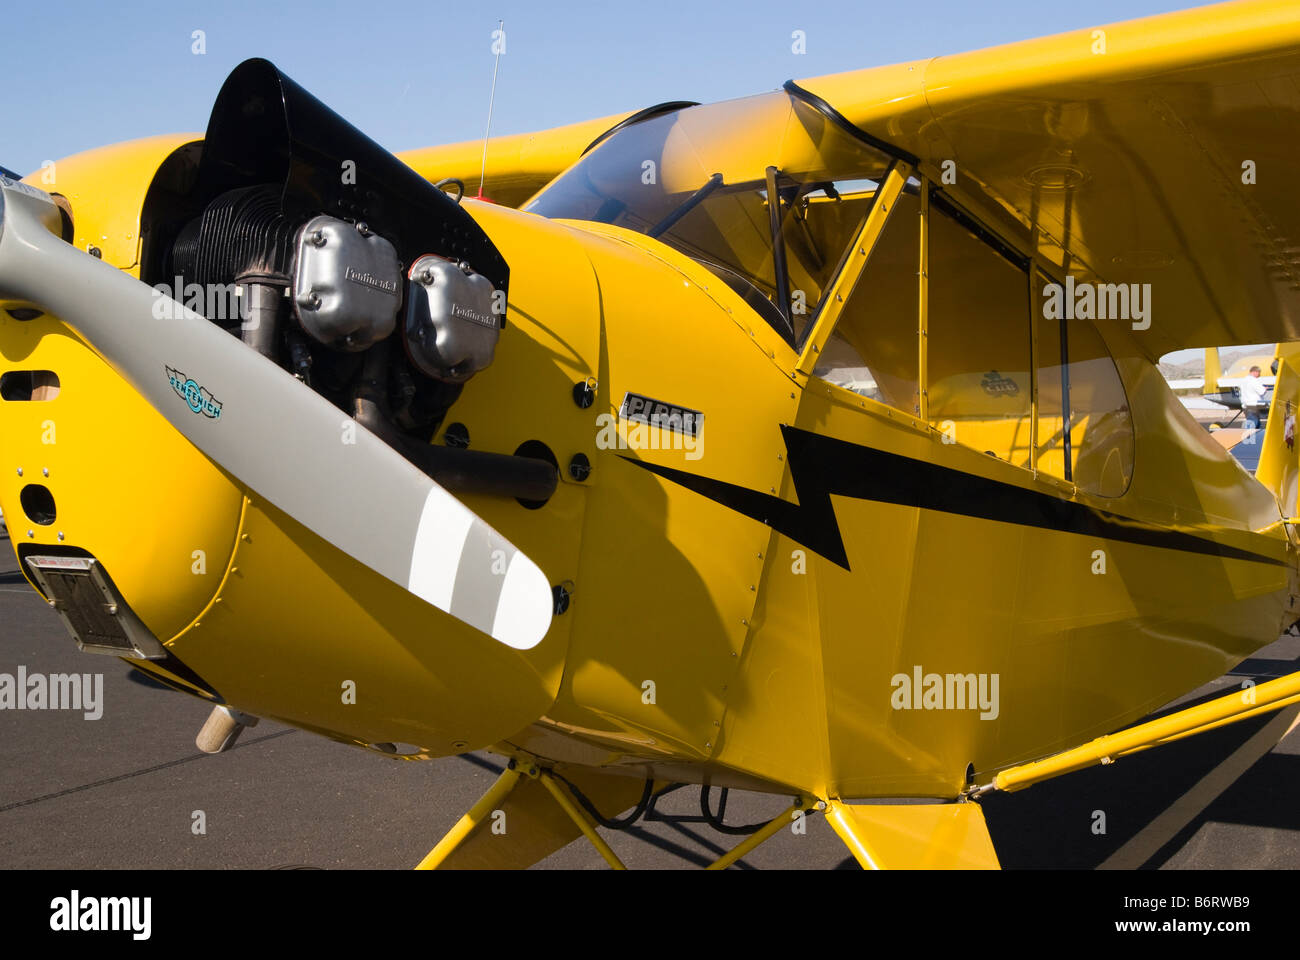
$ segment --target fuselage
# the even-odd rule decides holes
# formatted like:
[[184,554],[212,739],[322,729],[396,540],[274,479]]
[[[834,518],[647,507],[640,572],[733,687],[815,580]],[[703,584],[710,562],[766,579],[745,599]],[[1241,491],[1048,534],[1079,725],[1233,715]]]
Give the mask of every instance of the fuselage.
[[[1108,405],[1062,418],[1061,353],[1045,348],[1039,296],[1026,294],[1023,316],[998,315],[992,293],[967,283],[975,233],[931,234],[928,368],[917,364],[917,320],[901,314],[857,319],[852,304],[910,297],[917,270],[866,271],[841,306],[814,311],[801,338],[781,329],[748,289],[643,226],[548,216],[465,200],[463,205],[511,265],[508,319],[492,364],[469,380],[430,441],[552,459],[561,478],[544,504],[471,491],[461,499],[534,559],[557,589],[557,612],[544,642],[527,651],[494,645],[320,539],[199,453],[58,318],[0,315],[3,372],[52,371],[58,395],[0,404],[4,462],[0,499],[18,555],[80,553],[94,556],[169,655],[136,665],[192,693],[351,743],[422,758],[490,747],[635,776],[844,797],[953,796],[978,777],[1120,727],[1214,677],[1276,637],[1287,617],[1296,560],[1274,497],[1193,422],[1121,320],[1097,320],[1088,362],[1103,373]],[[72,206],[75,245],[139,276],[141,212],[160,165],[193,137],[140,141],[60,161],[56,188]],[[832,235],[878,245],[877,266],[911,237],[820,227],[815,217],[856,200],[845,188],[802,210],[812,249]],[[807,344],[837,311],[851,360],[802,370]],[[50,524],[27,519],[23,492],[39,476],[59,507]],[[963,324],[945,328],[945,270],[967,298]],[[828,267],[813,298],[833,304],[836,251],[822,251]],[[1020,367],[998,360],[1007,336],[1024,337]],[[899,195],[899,224],[922,209],[916,189]],[[865,216],[882,176],[860,195]],[[1018,237],[1000,236],[1014,261]]]

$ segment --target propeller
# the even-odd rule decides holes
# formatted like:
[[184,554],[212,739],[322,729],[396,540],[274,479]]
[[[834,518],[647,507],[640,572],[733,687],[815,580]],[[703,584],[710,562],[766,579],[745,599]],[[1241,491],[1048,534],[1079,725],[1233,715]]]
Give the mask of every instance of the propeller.
[[471,510],[373,434],[275,364],[201,316],[113,266],[61,240],[59,210],[48,193],[0,175],[0,297],[32,304],[68,324],[168,421],[210,459],[260,496],[359,562],[445,612],[516,650],[535,647],[548,631],[554,606],[549,582],[535,563]]

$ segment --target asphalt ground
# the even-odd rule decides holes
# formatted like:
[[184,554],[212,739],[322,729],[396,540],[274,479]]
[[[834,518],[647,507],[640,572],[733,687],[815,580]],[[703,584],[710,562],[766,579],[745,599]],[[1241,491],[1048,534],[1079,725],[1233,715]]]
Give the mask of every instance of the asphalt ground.
[[[394,760],[266,721],[245,732],[234,749],[217,757],[199,753],[193,739],[210,710],[203,702],[155,684],[120,660],[80,653],[57,617],[23,580],[8,541],[0,537],[0,672],[103,673],[103,712],[98,720],[65,710],[0,710],[0,869],[405,868],[413,866],[493,782],[501,759],[484,753],[420,762]],[[1010,794],[994,794],[981,801],[1003,868],[1236,869],[1300,867],[1300,733],[1291,728],[1295,711],[1250,720]],[[600,832],[630,868],[678,868],[704,865],[738,842],[700,823],[643,822],[630,830]],[[803,836],[784,829],[737,864],[737,869],[858,869],[823,817],[811,816]],[[1300,637],[1284,636],[1235,670],[1180,701],[1190,703],[1300,668]],[[790,799],[731,791],[726,817],[729,824],[763,821],[783,811]],[[536,865],[542,869],[607,869],[592,846],[579,840]],[[666,795],[656,806],[664,814],[698,814],[699,788],[687,787]],[[196,811],[202,811],[205,833],[195,834]]]

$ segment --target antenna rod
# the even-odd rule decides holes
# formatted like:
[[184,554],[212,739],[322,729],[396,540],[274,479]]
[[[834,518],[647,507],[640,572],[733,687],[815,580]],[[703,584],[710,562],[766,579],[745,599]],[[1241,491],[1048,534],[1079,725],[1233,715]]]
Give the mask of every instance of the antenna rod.
[[497,45],[489,103],[489,107],[482,156],[480,184],[477,197],[482,198],[485,179],[487,150],[489,141],[496,83],[500,57],[505,44],[504,21],[500,19],[497,34]]

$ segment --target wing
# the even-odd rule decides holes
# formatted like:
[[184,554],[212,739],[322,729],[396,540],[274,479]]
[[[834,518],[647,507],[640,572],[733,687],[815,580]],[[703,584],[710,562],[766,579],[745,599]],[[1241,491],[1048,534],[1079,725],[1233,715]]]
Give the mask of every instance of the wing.
[[503,205],[517,207],[575,162],[584,154],[616,129],[679,108],[696,104],[684,101],[669,101],[632,113],[617,114],[542,131],[490,138],[486,155],[482,140],[417,149],[396,155],[405,163],[426,178],[436,182],[445,178],[460,179],[469,195],[476,195],[482,177],[484,196]]
[[1047,261],[1093,282],[1150,284],[1150,328],[1134,333],[1150,359],[1186,347],[1300,340],[1300,160],[1300,16],[1293,1],[1220,4],[968,53],[799,81],[859,128],[921,158],[923,171],[940,183],[945,172],[990,222],[1029,248],[1034,227],[1038,253]]
[[484,166],[483,140],[478,140],[419,149],[397,154],[398,158],[426,178],[436,182],[445,178],[454,178],[464,182],[467,195],[474,196],[477,192],[481,173],[485,172],[483,194],[497,203],[516,207],[578,159],[589,144],[627,115],[614,115],[543,131],[491,138]]

